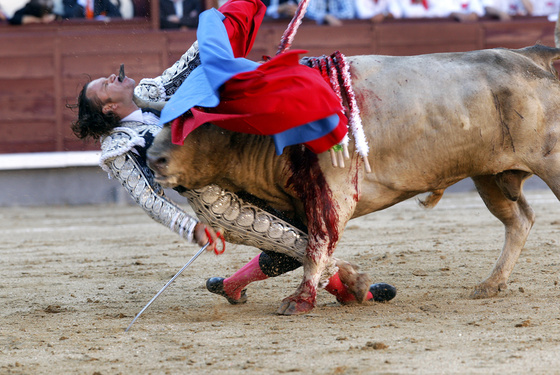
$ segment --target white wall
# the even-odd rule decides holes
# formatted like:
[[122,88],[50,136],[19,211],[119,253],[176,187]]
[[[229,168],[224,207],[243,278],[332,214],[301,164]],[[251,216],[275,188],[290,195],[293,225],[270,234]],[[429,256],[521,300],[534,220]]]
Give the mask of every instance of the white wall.
[[14,12],[21,8],[26,4],[28,0],[0,0],[0,5],[1,7],[8,17],[12,17]]

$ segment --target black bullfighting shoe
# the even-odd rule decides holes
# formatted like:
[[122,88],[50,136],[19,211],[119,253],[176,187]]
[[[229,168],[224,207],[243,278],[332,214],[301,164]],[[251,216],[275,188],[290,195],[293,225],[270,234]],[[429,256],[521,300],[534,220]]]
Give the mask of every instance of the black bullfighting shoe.
[[371,300],[369,301],[384,302],[389,301],[395,297],[397,293],[396,287],[386,283],[377,283],[371,285],[369,290],[372,296]]
[[223,288],[223,282],[225,278],[219,277],[212,277],[206,281],[206,285],[207,289],[211,292],[222,296],[226,298],[229,303],[233,305],[239,304],[243,304],[247,302],[246,289],[241,290],[241,295],[239,299],[234,299],[227,295]]

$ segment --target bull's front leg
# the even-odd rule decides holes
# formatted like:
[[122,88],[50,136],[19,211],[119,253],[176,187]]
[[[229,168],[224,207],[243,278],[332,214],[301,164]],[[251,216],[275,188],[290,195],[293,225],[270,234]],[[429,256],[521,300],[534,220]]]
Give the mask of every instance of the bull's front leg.
[[[302,282],[293,294],[283,300],[278,312],[279,314],[288,315],[304,314],[309,312],[315,307],[317,290],[322,273],[331,260],[334,251],[342,235],[345,226],[352,214],[356,202],[352,200],[345,200],[343,194],[338,196],[331,190],[327,184],[312,184],[317,190],[307,194],[306,198],[310,198],[305,205],[308,228],[308,243],[303,261],[304,274]],[[365,298],[365,294],[357,290],[362,285],[357,285],[356,272],[351,272],[345,264],[339,264],[345,268],[345,272],[340,273],[341,280],[347,284],[360,302]],[[344,205],[337,204],[345,201]],[[369,286],[366,286],[366,293]]]
[[343,232],[345,225],[352,216],[360,195],[358,182],[360,169],[358,163],[353,164],[349,169],[334,170],[330,162],[330,156],[326,153],[322,154],[322,167],[317,155],[303,147],[295,147],[290,149],[289,156],[289,166],[291,174],[286,183],[286,191],[303,202],[303,209],[307,220],[308,234],[308,243],[305,256],[303,261],[304,273],[302,282],[293,294],[283,300],[277,313],[287,315],[305,314],[309,312],[315,307],[318,284],[322,273],[330,260]]
[[306,250],[306,255],[303,262],[303,266],[304,270],[303,279],[301,283],[293,294],[283,300],[277,312],[282,315],[296,315],[308,313],[315,307],[318,284],[322,273],[330,259],[329,250],[329,243],[312,243],[311,240]]

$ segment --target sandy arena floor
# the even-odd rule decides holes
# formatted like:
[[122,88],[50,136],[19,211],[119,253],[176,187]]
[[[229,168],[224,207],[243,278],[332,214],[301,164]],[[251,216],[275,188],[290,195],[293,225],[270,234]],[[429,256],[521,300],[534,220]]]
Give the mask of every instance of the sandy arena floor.
[[90,206],[34,208],[0,208],[0,270],[0,374],[44,374],[61,373],[84,374],[410,374],[560,374],[560,252],[560,204],[550,192],[532,191],[527,194],[537,214],[537,222],[509,282],[509,288],[496,298],[478,301],[467,298],[471,289],[489,273],[502,247],[503,225],[490,215],[476,193],[447,194],[433,211],[421,210],[413,200],[350,222],[335,255],[358,264],[376,280],[394,284],[400,292],[392,302],[341,307],[324,289],[319,292],[317,308],[309,315],[293,317],[275,315],[279,302],[296,288],[301,278],[301,270],[250,285],[247,305],[233,306],[206,291],[204,281],[210,276],[227,276],[258,253],[254,248],[230,245],[222,257],[204,253],[143,314],[128,333],[123,332],[137,313],[198,249],[181,241],[176,235],[151,220],[138,207]]

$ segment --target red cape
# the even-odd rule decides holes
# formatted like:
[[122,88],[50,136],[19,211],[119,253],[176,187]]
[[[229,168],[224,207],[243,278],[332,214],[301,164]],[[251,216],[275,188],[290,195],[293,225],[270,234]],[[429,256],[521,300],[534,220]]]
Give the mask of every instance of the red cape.
[[213,108],[206,108],[204,112],[196,108],[192,110],[193,116],[186,119],[182,125],[181,134],[188,134],[197,127],[207,122],[211,122],[223,128],[233,131],[252,134],[271,135],[314,121],[333,115],[338,114],[344,126],[347,122],[343,109],[337,96],[316,70],[299,64],[299,51],[288,51],[259,66],[256,70],[236,75],[224,84],[223,89],[220,94],[220,104]]
[[233,51],[235,57],[245,57],[250,51],[252,47],[258,30],[266,12],[266,6],[259,0],[229,0],[218,9],[225,17],[224,24],[226,28]]
[[[251,71],[235,75],[223,85],[220,94],[220,104],[213,108],[192,108],[193,117],[181,116],[172,122],[172,138],[174,143],[182,144],[186,136],[197,127],[207,122],[211,122],[223,128],[238,132],[265,135],[273,135],[318,120],[337,114],[340,122],[331,133],[324,135],[324,131],[320,134],[310,138],[304,144],[316,153],[325,151],[342,140],[347,131],[347,121],[341,103],[332,89],[324,80],[318,71],[299,64],[299,53],[306,51],[289,51],[275,57]],[[231,0],[218,9],[225,17],[223,22],[235,57],[245,57],[253,45],[258,30],[267,9],[260,0]]]

